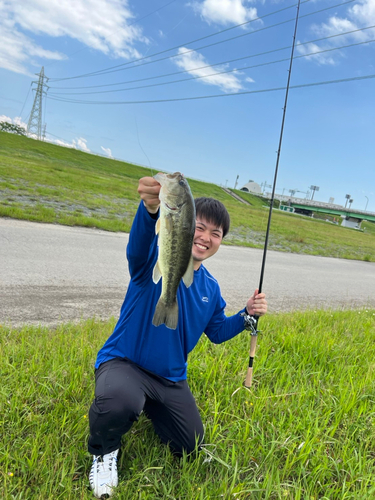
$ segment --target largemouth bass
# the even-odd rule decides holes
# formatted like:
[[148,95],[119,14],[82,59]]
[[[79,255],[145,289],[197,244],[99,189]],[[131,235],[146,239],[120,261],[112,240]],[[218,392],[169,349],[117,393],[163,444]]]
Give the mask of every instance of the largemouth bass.
[[195,206],[189,185],[181,173],[176,172],[172,174],[158,174],[153,177],[161,184],[159,196],[160,202],[160,216],[156,225],[156,233],[158,234],[159,256],[153,271],[153,281],[157,284],[162,277],[162,291],[154,313],[152,324],[156,326],[164,324],[171,329],[177,329],[178,319],[177,289],[182,279],[186,287],[191,286],[194,278],[194,271],[192,253],[192,247],[195,230]]

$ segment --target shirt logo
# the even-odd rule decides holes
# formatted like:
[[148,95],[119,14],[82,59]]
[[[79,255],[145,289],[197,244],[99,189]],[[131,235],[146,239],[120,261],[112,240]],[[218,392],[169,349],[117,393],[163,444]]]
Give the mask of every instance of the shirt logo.
[[208,297],[204,297],[206,296],[202,297],[202,301],[207,303],[209,301]]

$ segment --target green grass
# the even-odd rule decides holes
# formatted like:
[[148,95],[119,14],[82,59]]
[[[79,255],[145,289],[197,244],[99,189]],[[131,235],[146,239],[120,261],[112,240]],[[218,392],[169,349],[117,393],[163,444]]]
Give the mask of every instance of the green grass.
[[[3,132],[0,132],[0,217],[6,217],[51,223],[92,227],[113,231],[129,231],[139,200],[137,191],[138,181],[142,176],[155,174],[157,170],[151,170],[124,162],[113,160]],[[361,260],[375,262],[375,224],[363,223],[364,232],[344,228],[325,222],[274,210],[268,248],[279,251]],[[231,229],[225,243],[258,248],[263,248],[268,217],[268,208],[264,199],[236,190],[237,194],[248,201],[250,205],[241,204],[216,185],[188,179],[194,196],[210,196],[221,200],[227,207],[231,217]]]
[[[123,441],[123,452],[119,466],[119,486],[114,499],[187,499],[191,500],[218,499],[368,500],[375,497],[375,385],[375,310],[317,311],[270,315],[262,320],[254,369],[254,384],[250,391],[242,386],[248,358],[249,337],[246,332],[219,347],[202,338],[189,360],[189,381],[206,427],[205,449],[196,460],[177,460],[156,438],[149,422],[143,417],[136,423]],[[97,351],[111,332],[115,323],[90,320],[77,325],[67,324],[54,329],[24,326],[21,330],[0,327],[1,384],[0,400],[0,499],[15,499],[89,499],[88,477],[91,461],[86,449],[88,430],[87,414],[94,390],[93,364]]]

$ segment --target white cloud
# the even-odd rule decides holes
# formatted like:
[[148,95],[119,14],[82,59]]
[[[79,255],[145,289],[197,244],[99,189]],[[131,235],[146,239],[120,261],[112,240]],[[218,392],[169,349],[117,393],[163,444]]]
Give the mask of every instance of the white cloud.
[[87,140],[81,137],[80,138],[74,139],[73,139],[71,143],[68,142],[63,140],[57,139],[46,139],[46,142],[48,142],[62,146],[75,149],[79,149],[86,152],[91,152],[89,148],[87,146]]
[[36,57],[52,60],[62,60],[65,56],[56,52],[45,50],[33,42],[33,40],[16,30],[14,22],[7,22],[4,18],[3,7],[0,3],[0,67],[4,68],[17,73],[30,74],[34,73],[26,68],[30,65],[37,66]]
[[31,39],[33,35],[55,37],[61,37],[66,36],[79,41],[87,46],[113,56],[126,58],[139,57],[139,53],[133,46],[136,41],[148,43],[147,39],[143,36],[140,27],[128,25],[133,16],[128,6],[128,0],[28,0],[26,7],[22,2],[0,0],[0,66],[15,72],[28,74],[28,65],[40,66],[40,59],[49,59],[60,60],[66,57],[62,54],[46,50]]
[[113,156],[110,148],[104,148],[102,145],[101,148],[104,152],[109,158],[113,158]]
[[[175,58],[175,62],[179,68],[181,68],[194,76],[202,77],[208,75],[212,75],[197,80],[205,84],[217,86],[225,92],[237,92],[243,88],[241,83],[235,74],[218,74],[222,71],[224,71],[224,67],[212,67],[207,65],[207,63],[202,55],[194,51],[184,53],[189,49],[181,48],[179,50],[180,57]],[[201,68],[204,66],[209,66],[207,67]]]
[[26,129],[27,128],[27,124],[26,123],[22,121],[21,117],[16,117],[13,119],[5,115],[0,115],[0,122],[6,122],[20,126]]
[[375,24],[375,0],[362,0],[353,5],[349,10],[349,14],[358,24],[367,26]]
[[[78,138],[77,141],[77,147],[82,150],[86,152],[90,152],[90,150],[87,146],[87,140],[83,138]],[[73,141],[74,143],[74,140]]]
[[[311,25],[311,30],[317,37],[328,37],[338,34],[356,30],[370,26],[375,24],[375,0],[362,0],[347,9],[346,15],[342,17],[336,15],[332,16],[325,22],[319,25],[315,24]],[[296,46],[298,53],[303,54],[312,52],[311,46],[317,51],[341,46],[350,43],[364,42],[374,38],[375,34],[375,29],[367,29],[369,30],[360,31],[337,37],[331,38],[325,41],[323,45],[310,44],[307,46]],[[332,53],[324,54],[309,57],[307,58],[313,60],[321,64],[335,64],[344,56],[342,52],[337,51]]]
[[203,2],[194,2],[191,4],[195,11],[199,13],[208,24],[213,23],[225,25],[230,24],[240,24],[257,18],[257,9],[253,7],[250,7],[246,4],[251,3],[247,0],[203,0]]
[[[316,53],[329,48],[328,46],[324,47],[318,45],[314,43],[310,43],[296,47],[300,55],[306,55],[305,58],[307,60],[312,60],[316,62],[321,65],[335,65],[337,62],[337,56],[342,57],[342,54],[335,54],[336,58],[331,55],[333,54],[329,52],[327,53]],[[308,54],[313,54],[311,55],[307,55]]]

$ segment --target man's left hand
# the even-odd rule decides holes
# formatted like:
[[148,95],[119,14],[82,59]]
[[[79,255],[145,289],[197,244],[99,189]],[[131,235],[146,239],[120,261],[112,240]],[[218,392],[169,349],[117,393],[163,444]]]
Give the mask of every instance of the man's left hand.
[[249,298],[246,305],[246,309],[249,315],[253,315],[262,316],[267,313],[267,302],[264,293],[258,293],[258,289],[256,289],[252,297]]

